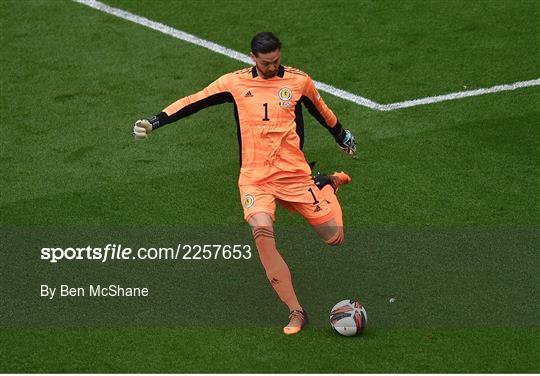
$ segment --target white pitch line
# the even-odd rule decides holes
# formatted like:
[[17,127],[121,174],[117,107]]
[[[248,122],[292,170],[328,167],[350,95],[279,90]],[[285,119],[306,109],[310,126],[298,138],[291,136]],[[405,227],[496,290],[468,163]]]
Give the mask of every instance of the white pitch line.
[[[446,101],[504,91],[514,90],[521,88],[540,85],[540,79],[516,82],[511,84],[498,85],[489,88],[485,88],[411,100],[401,102],[386,104],[380,104],[367,98],[354,94],[319,81],[314,81],[316,87],[321,91],[326,92],[335,96],[352,102],[362,106],[381,111],[390,111],[398,109]],[[73,0],[73,1],[93,8],[108,14],[124,19],[160,32],[173,37],[205,48],[228,57],[250,65],[253,63],[250,57],[247,55],[166,25],[129,12],[121,9],[111,7],[97,0]]]
[[[160,32],[173,37],[205,48],[228,57],[245,63],[251,65],[254,61],[247,55],[193,35],[152,20],[131,13],[121,9],[111,7],[97,0],[72,0],[78,3],[88,6],[106,13],[135,23]],[[334,87],[325,83],[314,81],[316,87],[320,90],[331,94],[335,96],[373,109],[377,109],[381,105],[368,99]]]
[[436,96],[417,99],[383,105],[379,105],[378,109],[382,111],[388,111],[422,105],[458,99],[467,97],[476,96],[504,91],[509,91],[527,87],[536,86],[540,86],[540,79],[535,79],[533,80],[516,82],[511,84],[498,85],[488,88],[482,88],[478,89],[452,93]]
[[248,64],[252,64],[252,60],[249,56],[228,48],[224,47],[220,45],[197,37],[191,34],[184,32],[158,22],[153,21],[141,16],[136,15],[121,9],[111,7],[97,0],[72,0],[78,3],[88,6],[106,13],[135,23],[163,33],[173,37],[205,48],[217,53],[221,54]]

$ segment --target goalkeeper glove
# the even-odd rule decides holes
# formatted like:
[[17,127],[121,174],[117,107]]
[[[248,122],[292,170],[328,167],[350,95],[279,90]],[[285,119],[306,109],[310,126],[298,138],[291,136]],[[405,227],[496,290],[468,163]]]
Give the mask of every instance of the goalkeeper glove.
[[137,139],[146,139],[148,135],[152,130],[152,127],[149,121],[145,119],[141,120],[137,120],[133,128],[133,134],[136,140]]
[[135,139],[146,139],[151,131],[159,126],[159,122],[158,118],[154,116],[150,119],[137,120],[133,128],[133,134],[135,137]]
[[347,154],[350,155],[354,154],[356,151],[356,142],[355,138],[349,130],[343,129],[341,133],[336,137],[336,141],[342,151]]

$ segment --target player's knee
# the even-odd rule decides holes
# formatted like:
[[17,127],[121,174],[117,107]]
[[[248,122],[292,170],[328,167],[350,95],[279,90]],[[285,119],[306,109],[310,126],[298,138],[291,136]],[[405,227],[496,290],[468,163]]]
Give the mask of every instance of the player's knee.
[[334,235],[328,238],[324,239],[323,239],[326,244],[333,246],[338,246],[342,244],[344,240],[344,233],[342,228],[338,228],[338,229]]
[[247,221],[252,228],[254,231],[254,229],[263,227],[272,229],[273,231],[273,216],[268,213],[264,212],[260,212],[252,215],[247,219]]

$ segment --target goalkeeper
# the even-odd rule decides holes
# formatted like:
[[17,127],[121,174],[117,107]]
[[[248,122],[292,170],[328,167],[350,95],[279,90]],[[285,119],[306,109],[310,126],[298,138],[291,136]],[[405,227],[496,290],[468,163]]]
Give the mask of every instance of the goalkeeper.
[[289,322],[283,329],[285,334],[296,334],[308,323],[308,318],[294,291],[290,270],[277,249],[273,229],[276,202],[288,209],[301,215],[307,220],[324,242],[331,245],[340,245],[344,240],[342,211],[335,193],[339,186],[350,183],[350,177],[343,172],[326,175],[311,176],[311,170],[302,151],[303,143],[303,129],[302,104],[328,130],[342,150],[349,155],[356,151],[356,141],[350,132],[344,129],[334,114],[326,105],[317,91],[311,78],[301,70],[281,65],[281,41],[271,32],[263,32],[254,36],[251,42],[251,55],[255,66],[224,75],[199,92],[179,99],[151,118],[137,121],[133,129],[135,139],[145,139],[150,133],[158,128],[183,118],[209,106],[230,102],[234,104],[234,113],[238,128],[238,136],[240,151],[240,174],[238,184],[245,219],[250,225],[260,259],[269,281],[281,300],[286,304],[289,310]]

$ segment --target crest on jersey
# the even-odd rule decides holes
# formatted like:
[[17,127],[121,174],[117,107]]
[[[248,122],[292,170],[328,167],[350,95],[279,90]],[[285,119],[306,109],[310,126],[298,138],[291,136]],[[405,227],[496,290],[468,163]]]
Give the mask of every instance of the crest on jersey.
[[254,199],[253,196],[249,195],[246,195],[244,198],[244,205],[247,209],[248,208],[252,207],[254,203]]
[[290,100],[292,97],[292,92],[290,88],[284,87],[279,90],[278,95],[281,100],[286,101]]

